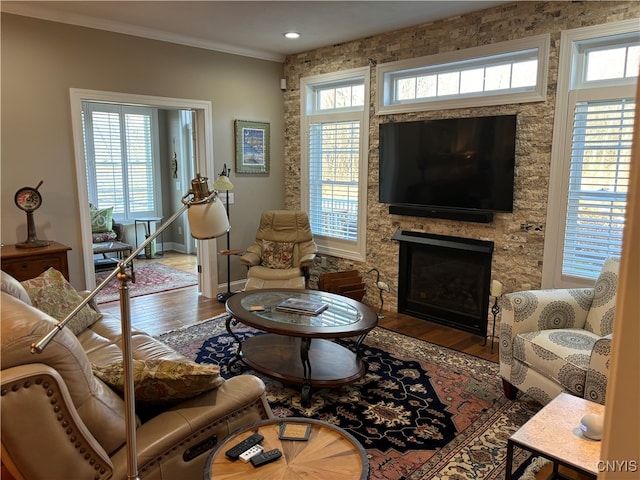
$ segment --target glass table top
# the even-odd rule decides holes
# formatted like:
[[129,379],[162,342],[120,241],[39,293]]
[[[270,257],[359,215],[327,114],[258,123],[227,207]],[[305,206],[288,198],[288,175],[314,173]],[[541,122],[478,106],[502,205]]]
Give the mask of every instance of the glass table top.
[[[320,291],[312,293],[296,293],[291,291],[281,292],[267,292],[256,290],[255,293],[248,294],[242,298],[240,304],[247,311],[251,311],[251,307],[258,306],[264,306],[264,311],[252,311],[251,313],[262,318],[275,322],[316,327],[341,327],[357,323],[362,319],[362,313],[355,307],[333,296],[324,295]],[[276,310],[277,304],[290,299],[302,299],[327,304],[328,308],[319,314],[314,316],[280,311]]]

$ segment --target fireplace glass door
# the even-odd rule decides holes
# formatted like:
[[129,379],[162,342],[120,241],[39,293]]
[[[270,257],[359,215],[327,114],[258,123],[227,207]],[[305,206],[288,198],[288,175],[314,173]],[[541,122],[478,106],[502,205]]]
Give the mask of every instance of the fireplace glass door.
[[421,234],[401,241],[398,309],[400,313],[404,313],[480,335],[486,335],[490,287],[491,264],[493,243],[468,239]]

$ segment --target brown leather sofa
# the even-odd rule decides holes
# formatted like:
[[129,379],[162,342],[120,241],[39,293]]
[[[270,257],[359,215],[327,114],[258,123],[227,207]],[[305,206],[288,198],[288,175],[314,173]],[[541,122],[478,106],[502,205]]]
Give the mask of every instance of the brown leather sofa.
[[[4,288],[6,275],[3,271],[3,291],[0,298],[1,326],[1,429],[2,463],[16,479],[127,479],[127,454],[125,446],[125,406],[122,398],[93,374],[91,364],[109,364],[122,359],[119,342],[121,328],[119,320],[106,314],[89,328],[77,335],[65,326],[41,354],[31,354],[30,346],[53,328],[56,322],[53,318],[26,303],[18,287]],[[273,416],[264,396],[264,383],[253,375],[240,375],[227,380],[218,387],[181,402],[136,412],[140,420],[137,430],[137,456],[139,477],[143,479],[175,479],[202,478],[207,457],[215,443],[240,427]],[[167,359],[190,362],[190,360],[145,333],[134,329],[133,334],[134,359]]]

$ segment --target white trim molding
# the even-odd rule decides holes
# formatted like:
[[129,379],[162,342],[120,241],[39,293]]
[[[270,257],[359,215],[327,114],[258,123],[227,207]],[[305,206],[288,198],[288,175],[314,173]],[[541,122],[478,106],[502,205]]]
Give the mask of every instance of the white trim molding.
[[[70,88],[70,102],[75,156],[77,188],[83,251],[83,260],[86,286],[95,285],[95,273],[93,267],[93,252],[91,240],[91,229],[86,178],[86,166],[82,128],[82,101],[129,104],[169,109],[191,109],[196,111],[199,121],[198,126],[199,132],[197,136],[198,144],[197,167],[202,176],[212,178],[215,174],[213,154],[213,140],[212,127],[213,123],[212,106],[210,101],[174,98]],[[203,267],[200,273],[200,289],[203,295],[209,298],[215,298],[218,292],[217,255],[216,240],[198,241],[199,264]]]

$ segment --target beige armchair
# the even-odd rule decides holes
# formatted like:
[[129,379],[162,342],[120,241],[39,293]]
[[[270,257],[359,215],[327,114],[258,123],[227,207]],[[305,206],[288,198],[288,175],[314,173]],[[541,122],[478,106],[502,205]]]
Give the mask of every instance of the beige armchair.
[[316,247],[306,212],[290,210],[270,210],[262,213],[260,222],[255,241],[241,258],[240,262],[248,267],[246,290],[265,288],[305,288],[309,277],[309,267],[313,264],[316,254]]
[[500,371],[506,396],[514,400],[519,389],[544,405],[563,391],[605,405],[610,358],[618,278],[619,259],[610,258],[605,261],[594,288],[524,291],[503,295],[503,308],[500,329]]

